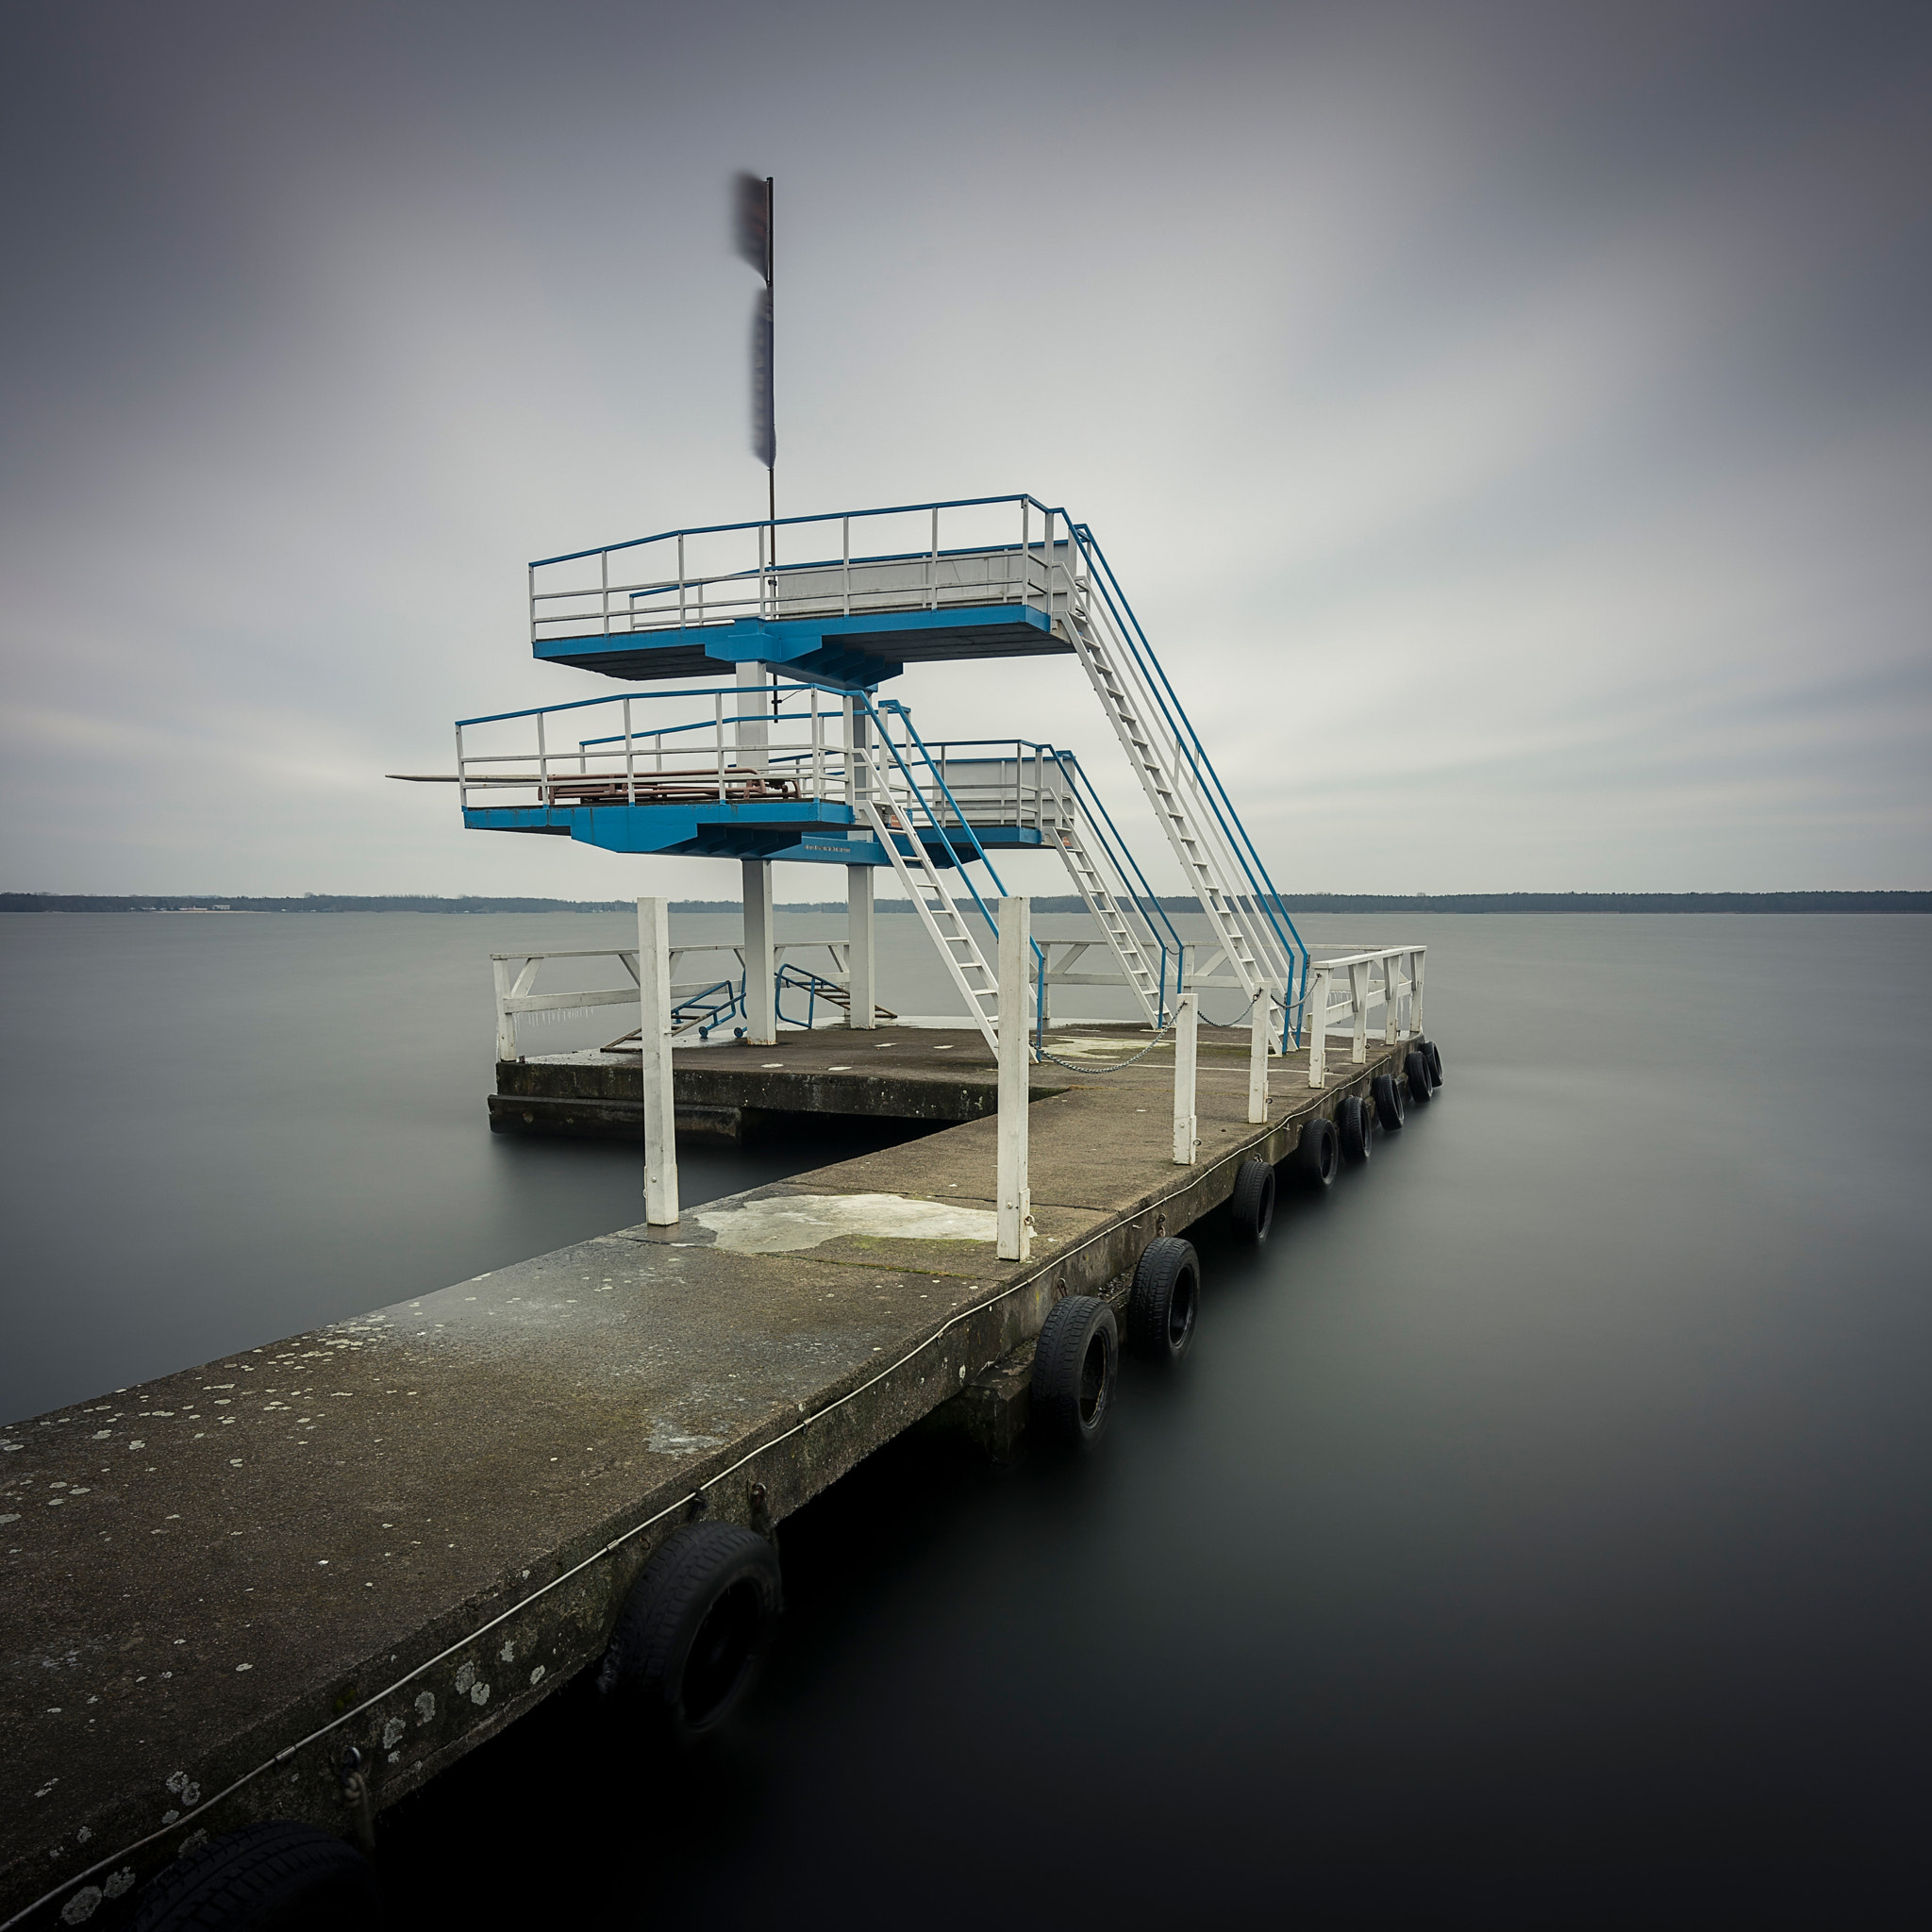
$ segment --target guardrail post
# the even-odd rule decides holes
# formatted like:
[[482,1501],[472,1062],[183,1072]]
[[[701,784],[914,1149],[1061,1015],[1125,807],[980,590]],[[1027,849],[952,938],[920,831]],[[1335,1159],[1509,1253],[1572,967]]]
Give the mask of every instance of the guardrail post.
[[1309,979],[1305,1003],[1305,1021],[1308,1036],[1309,1086],[1315,1089],[1323,1088],[1325,1080],[1325,1043],[1331,974],[1327,966],[1316,966]]
[[1351,1060],[1357,1064],[1365,1063],[1367,1056],[1368,1013],[1371,975],[1371,962],[1367,960],[1351,961],[1348,969],[1352,1017]]
[[1380,963],[1383,974],[1385,1000],[1385,1016],[1384,1045],[1393,1046],[1397,1041],[1399,1022],[1399,983],[1396,969],[1397,955],[1391,952],[1381,955]]
[[1191,988],[1181,994],[1176,1008],[1174,1112],[1173,1159],[1175,1164],[1193,1165],[1198,1145],[1196,1100],[1198,995]]
[[645,1129],[645,1220],[651,1225],[675,1225],[679,1219],[671,1014],[671,967],[668,941],[668,902],[659,898],[638,898],[639,929],[638,965],[641,1000],[640,1038]]
[[1032,1231],[1028,1159],[1029,1058],[1026,993],[1030,950],[1030,901],[1023,896],[1008,896],[995,901],[998,934],[998,1091],[996,1199],[997,1257],[1003,1260],[1024,1261],[1029,1258]]
[[1423,1008],[1425,948],[1418,948],[1411,956],[1411,1019],[1415,1034],[1419,1037],[1424,1033]]
[[499,1062],[513,1061],[518,1058],[515,1017],[508,1008],[508,1001],[511,989],[511,976],[508,958],[491,957],[496,1004],[496,1057]]
[[1271,997],[1265,988],[1256,996],[1251,1014],[1250,1070],[1247,1119],[1250,1124],[1265,1124],[1268,1116],[1269,1057],[1273,1005]]

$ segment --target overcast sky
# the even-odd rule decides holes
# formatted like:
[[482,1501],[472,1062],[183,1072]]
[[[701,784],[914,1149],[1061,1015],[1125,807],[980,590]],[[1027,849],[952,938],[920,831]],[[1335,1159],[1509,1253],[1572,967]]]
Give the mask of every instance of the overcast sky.
[[[726,246],[725,185],[736,167],[778,177],[780,510],[1028,490],[1093,525],[1284,887],[1341,891],[1931,886],[1932,7],[1746,5],[838,5],[14,3],[0,83],[8,267],[0,299],[0,530],[6,654],[4,885],[48,890],[736,894],[735,869],[460,831],[447,790],[384,784],[383,771],[447,769],[453,717],[594,694],[603,680],[530,662],[523,602],[526,558],[663,528],[760,514],[765,478],[748,451],[742,359],[753,277]],[[1070,659],[910,673],[893,688],[929,733],[1051,736],[1109,770],[1106,727]],[[838,874],[785,869],[780,897],[836,896]]]

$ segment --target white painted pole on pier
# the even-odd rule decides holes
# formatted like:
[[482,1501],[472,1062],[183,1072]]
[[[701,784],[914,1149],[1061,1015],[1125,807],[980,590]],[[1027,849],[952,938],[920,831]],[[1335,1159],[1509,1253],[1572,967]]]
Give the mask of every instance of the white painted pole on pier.
[[1325,1044],[1331,970],[1324,964],[1313,969],[1304,1005],[1304,1030],[1307,1038],[1309,1086],[1318,1090],[1325,1084]]
[[1268,1116],[1269,1051],[1274,1007],[1269,991],[1264,988],[1256,995],[1251,1015],[1250,1070],[1247,1117],[1249,1124],[1264,1124]]
[[497,1010],[497,1058],[499,1061],[513,1061],[518,1058],[515,1017],[508,1006],[512,985],[509,960],[492,958],[492,965]]
[[1196,1106],[1198,994],[1191,989],[1180,993],[1175,1011],[1175,1059],[1173,1157],[1175,1164],[1193,1165],[1198,1145]]
[[1007,896],[995,901],[998,931],[998,1114],[996,1194],[998,1259],[1023,1261],[1029,1258],[1032,1229],[1028,1163],[1029,1055],[1027,1014],[1027,985],[1030,956],[1030,902],[1025,896]]
[[642,1092],[645,1119],[645,1221],[652,1225],[675,1225],[679,1219],[671,1017],[671,969],[668,938],[668,902],[659,898],[640,898],[637,902],[639,924],[639,966]]

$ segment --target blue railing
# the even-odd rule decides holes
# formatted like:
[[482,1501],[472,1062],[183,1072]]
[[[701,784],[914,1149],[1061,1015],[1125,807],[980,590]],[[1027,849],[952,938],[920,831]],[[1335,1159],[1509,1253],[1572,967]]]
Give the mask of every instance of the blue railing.
[[1285,989],[1284,1050],[1291,1038],[1299,1041],[1301,1026],[1296,1012],[1294,967],[1297,955],[1301,963],[1302,997],[1306,999],[1310,956],[1228,793],[1089,525],[1070,523],[1075,540],[1096,567],[1091,582],[1114,615],[1129,650],[1133,652],[1170,729],[1208,784],[1201,789],[1249,885],[1251,903],[1269,924],[1289,962],[1289,982]]

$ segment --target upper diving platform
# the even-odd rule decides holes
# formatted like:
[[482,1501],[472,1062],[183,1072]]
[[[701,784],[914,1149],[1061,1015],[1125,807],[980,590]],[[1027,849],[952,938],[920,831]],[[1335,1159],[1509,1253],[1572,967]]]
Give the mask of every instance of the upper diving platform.
[[870,690],[912,663],[1073,653],[1070,625],[1088,594],[1065,516],[1024,494],[684,529],[536,561],[528,565],[531,639],[536,658],[633,681],[717,676],[721,666],[752,661],[781,667],[793,678],[839,690]]

